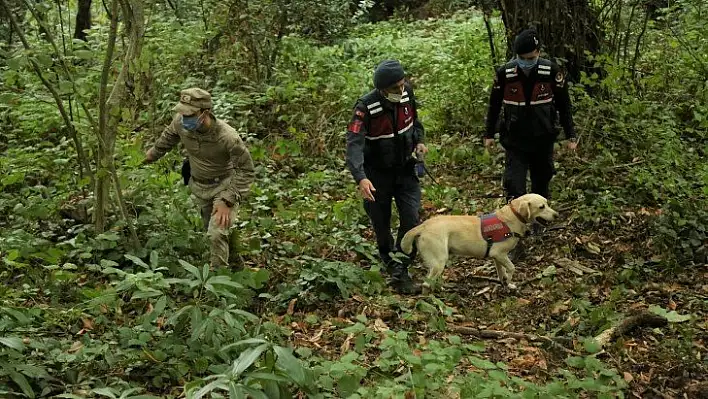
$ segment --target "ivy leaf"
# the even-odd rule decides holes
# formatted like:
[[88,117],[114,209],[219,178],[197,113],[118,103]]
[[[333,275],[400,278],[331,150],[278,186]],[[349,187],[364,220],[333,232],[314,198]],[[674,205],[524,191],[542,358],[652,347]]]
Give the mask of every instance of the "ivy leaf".
[[586,351],[590,353],[595,353],[599,352],[602,348],[600,344],[594,339],[594,338],[590,337],[583,341],[583,344]]
[[653,313],[665,317],[669,322],[676,323],[684,322],[692,319],[692,315],[688,314],[689,315],[682,315],[673,310],[669,312],[662,308],[655,305],[653,305],[648,308],[648,310]]

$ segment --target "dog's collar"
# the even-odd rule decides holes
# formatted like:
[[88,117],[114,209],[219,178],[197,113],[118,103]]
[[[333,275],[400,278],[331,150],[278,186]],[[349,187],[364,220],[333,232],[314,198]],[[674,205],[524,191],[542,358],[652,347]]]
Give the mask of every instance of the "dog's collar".
[[529,222],[511,205],[510,204],[510,208],[512,212],[521,222],[525,224]]

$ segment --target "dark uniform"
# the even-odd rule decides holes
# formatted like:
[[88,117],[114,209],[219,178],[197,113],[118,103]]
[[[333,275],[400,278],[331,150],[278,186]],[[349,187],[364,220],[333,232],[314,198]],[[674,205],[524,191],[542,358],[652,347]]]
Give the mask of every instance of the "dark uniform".
[[[399,103],[393,103],[385,98],[378,89],[372,91],[357,101],[352,119],[347,128],[347,166],[357,183],[364,179],[370,179],[375,189],[374,195],[375,201],[364,201],[364,207],[371,220],[376,237],[379,254],[392,278],[392,285],[396,288],[411,284],[408,268],[410,260],[400,263],[392,260],[389,252],[400,252],[400,243],[405,233],[418,224],[421,193],[418,177],[415,173],[415,161],[411,156],[417,144],[422,143],[424,138],[424,129],[418,118],[414,93],[410,85],[406,83]],[[395,244],[390,229],[392,199],[396,204],[400,219],[400,224]]]
[[521,69],[518,58],[513,60],[497,70],[489,103],[485,138],[493,139],[500,111],[504,110],[500,128],[500,141],[506,152],[506,158],[504,178],[504,188],[508,200],[526,194],[526,175],[530,172],[533,193],[550,198],[549,183],[555,172],[553,164],[553,146],[558,134],[555,125],[559,114],[561,124],[568,139],[575,139],[569,94],[564,74],[557,65],[546,59],[539,58],[537,64],[527,73]]

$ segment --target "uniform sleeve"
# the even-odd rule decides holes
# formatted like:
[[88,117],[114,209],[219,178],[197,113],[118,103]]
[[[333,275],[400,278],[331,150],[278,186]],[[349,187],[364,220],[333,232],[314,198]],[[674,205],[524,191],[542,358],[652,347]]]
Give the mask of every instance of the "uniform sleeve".
[[231,162],[234,168],[234,172],[230,180],[230,184],[216,196],[215,203],[219,201],[224,202],[230,206],[238,202],[250,192],[250,187],[255,178],[254,164],[251,156],[247,148],[239,136],[234,132],[230,140],[227,144],[230,154]]
[[572,108],[566,80],[565,76],[558,66],[554,64],[552,68],[552,72],[554,77],[553,90],[555,107],[558,111],[560,119],[560,123],[564,130],[567,139],[576,137],[572,115]]
[[364,169],[364,157],[365,137],[367,133],[365,121],[366,115],[365,106],[361,103],[357,103],[350,123],[347,128],[346,163],[349,170],[357,184],[366,177]]
[[496,126],[502,106],[505,80],[504,67],[501,67],[496,71],[489,101],[486,122],[486,129],[484,138],[494,138],[496,131]]
[[414,116],[414,126],[415,130],[414,137],[415,144],[421,143],[425,143],[425,133],[424,128],[419,118],[418,112],[417,101],[413,90],[411,86],[406,84],[406,89],[409,93],[410,100],[412,104],[413,108]]
[[171,123],[166,127],[161,135],[150,150],[150,151],[154,158],[156,160],[164,156],[168,152],[179,142],[180,138],[178,133],[179,125],[181,122],[179,115],[175,115]]

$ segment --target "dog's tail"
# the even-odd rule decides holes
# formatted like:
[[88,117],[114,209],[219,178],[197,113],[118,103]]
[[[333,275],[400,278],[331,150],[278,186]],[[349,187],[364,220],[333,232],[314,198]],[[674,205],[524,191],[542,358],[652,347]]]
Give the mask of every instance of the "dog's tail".
[[416,245],[416,241],[417,237],[421,234],[424,228],[422,224],[420,224],[407,232],[404,236],[401,242],[401,249],[406,255],[410,257],[411,255],[415,256]]

